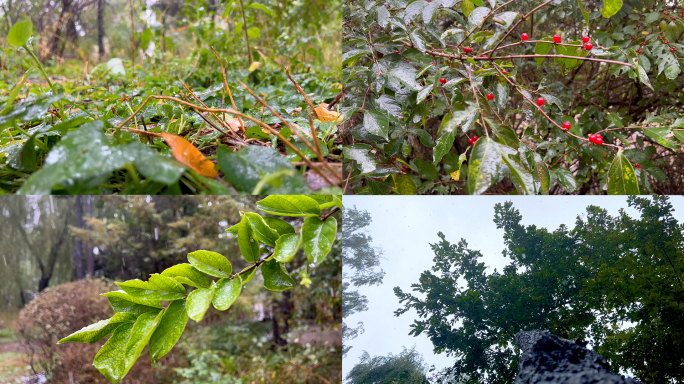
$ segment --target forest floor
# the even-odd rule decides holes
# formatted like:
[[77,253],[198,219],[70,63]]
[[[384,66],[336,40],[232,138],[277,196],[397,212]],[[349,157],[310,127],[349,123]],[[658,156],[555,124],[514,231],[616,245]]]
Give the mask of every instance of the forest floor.
[[13,328],[4,328],[0,330],[0,383],[21,383],[23,378],[31,375],[30,369],[26,363],[24,354],[22,353],[20,344],[16,340]]

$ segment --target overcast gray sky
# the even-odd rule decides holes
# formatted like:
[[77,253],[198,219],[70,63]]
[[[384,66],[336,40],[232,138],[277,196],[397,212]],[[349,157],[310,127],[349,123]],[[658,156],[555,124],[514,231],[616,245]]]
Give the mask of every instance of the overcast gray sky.
[[[354,206],[371,214],[373,221],[367,229],[373,240],[373,245],[384,250],[383,269],[386,273],[382,286],[363,287],[359,290],[369,299],[369,310],[349,317],[344,321],[352,327],[359,321],[364,322],[365,333],[355,339],[344,344],[353,346],[343,361],[344,377],[358,361],[364,349],[372,356],[401,353],[403,346],[410,348],[414,345],[423,356],[425,362],[440,369],[453,365],[453,360],[444,354],[436,355],[432,353],[433,347],[426,335],[408,336],[409,326],[417,316],[414,309],[396,318],[393,313],[400,305],[392,289],[398,285],[404,292],[411,292],[410,284],[417,283],[422,272],[432,267],[433,254],[428,243],[438,242],[437,232],[443,232],[447,240],[455,244],[462,238],[466,239],[471,249],[480,250],[483,255],[483,261],[491,273],[495,268],[500,271],[510,261],[500,256],[503,248],[503,229],[497,229],[493,221],[495,204],[511,200],[522,216],[522,225],[534,225],[554,230],[562,223],[573,229],[577,215],[585,215],[587,206],[594,205],[607,209],[610,215],[617,215],[620,208],[625,208],[628,215],[637,216],[638,211],[627,207],[626,197],[590,196],[545,196],[539,197],[520,196],[343,196],[345,208]],[[674,215],[680,223],[684,220],[684,197],[672,195],[670,200],[675,209]]]

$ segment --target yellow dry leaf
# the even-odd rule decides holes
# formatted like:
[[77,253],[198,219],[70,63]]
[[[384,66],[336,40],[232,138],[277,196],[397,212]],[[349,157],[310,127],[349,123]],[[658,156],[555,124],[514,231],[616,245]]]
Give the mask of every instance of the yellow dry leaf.
[[172,153],[176,160],[185,165],[199,174],[206,177],[213,178],[217,178],[217,172],[215,168],[214,163],[209,160],[191,143],[185,139],[179,136],[167,133],[161,133],[161,136],[166,142],[172,150]]
[[333,83],[332,85],[331,83],[331,88],[342,89],[343,87],[343,85],[339,83]]
[[644,35],[648,35],[650,33],[647,31],[642,31],[641,33]]
[[343,115],[335,111],[330,111],[327,109],[328,105],[327,103],[321,103],[319,106],[315,108],[316,113],[322,123],[333,121],[340,122],[343,120]]
[[459,180],[460,174],[460,170],[458,170],[451,173],[450,174],[451,178],[456,181]]
[[261,67],[262,64],[259,62],[252,62],[249,68],[249,71],[252,72]]

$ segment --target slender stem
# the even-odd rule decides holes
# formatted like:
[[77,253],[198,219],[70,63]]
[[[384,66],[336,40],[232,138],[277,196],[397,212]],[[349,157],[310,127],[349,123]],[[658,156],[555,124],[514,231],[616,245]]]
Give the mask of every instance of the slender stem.
[[131,34],[132,32],[131,39],[132,52],[131,79],[131,83],[133,83],[134,77],[135,55],[135,41],[134,20],[134,16],[133,11],[132,0],[129,0],[130,11],[131,17]]
[[[235,104],[230,87],[228,86],[225,69],[224,70],[223,64],[218,54],[215,49],[212,46],[211,48],[219,62],[222,72],[225,90],[227,90],[233,109],[237,110],[236,104]],[[246,131],[243,120],[242,119],[238,117],[238,119],[240,123],[240,127],[243,133]]]
[[243,1],[244,0],[239,0],[240,9],[242,18],[243,20],[243,24],[242,28],[244,32],[248,53],[248,65],[253,59],[250,46],[250,44],[247,29],[247,25],[244,8]]
[[320,217],[321,221],[325,221],[331,216],[338,211],[339,211],[339,209],[336,205],[332,210],[322,217],[321,218]]

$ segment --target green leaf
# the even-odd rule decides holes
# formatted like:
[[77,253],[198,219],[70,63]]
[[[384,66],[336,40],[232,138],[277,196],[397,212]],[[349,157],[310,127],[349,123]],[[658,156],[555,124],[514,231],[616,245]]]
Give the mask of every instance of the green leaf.
[[156,274],[152,274],[148,282],[145,282],[137,279],[127,281],[120,283],[116,283],[119,287],[127,293],[135,297],[151,300],[176,300],[185,298],[186,289],[172,278]]
[[141,36],[140,45],[139,45],[142,50],[147,50],[149,44],[152,40],[153,34],[151,30],[152,29],[147,28],[142,32]]
[[604,18],[609,18],[616,14],[622,7],[624,1],[620,0],[604,0],[604,8],[600,10]]
[[273,229],[281,236],[287,234],[295,233],[294,227],[290,224],[282,219],[277,218],[268,216],[262,218],[267,225]]
[[87,183],[99,176],[106,176],[130,163],[134,164],[141,173],[152,180],[167,184],[174,184],[185,170],[175,165],[171,159],[160,155],[148,145],[144,145],[136,141],[131,142],[118,146],[114,137],[102,134],[103,124],[102,119],[84,124],[76,130],[68,133],[54,146],[44,161],[43,168],[32,174],[20,189],[18,194],[49,194],[54,186],[61,185],[67,187],[75,182]]
[[439,163],[442,159],[451,149],[455,140],[455,130],[448,131],[444,130],[437,139],[436,145],[433,154],[433,164]]
[[470,26],[470,30],[480,27],[482,23],[485,18],[489,14],[491,10],[486,7],[478,7],[472,11],[468,17],[468,21]]
[[637,178],[633,167],[628,159],[624,155],[621,148],[611,164],[608,172],[607,195],[638,195],[640,192]]
[[465,191],[469,194],[482,194],[492,185],[498,174],[500,166],[502,160],[501,153],[498,148],[498,144],[489,138],[485,137],[478,139],[472,151],[468,166],[468,179]]
[[646,72],[643,67],[640,66],[639,65],[637,74],[640,81],[647,86],[652,90],[653,90],[653,88],[649,81],[648,76]]
[[366,174],[372,173],[376,168],[376,164],[373,156],[367,152],[373,148],[369,145],[365,144],[356,144],[354,145],[345,145],[343,149],[344,157],[346,161],[354,161],[356,165],[361,171],[361,173]]
[[254,145],[245,147],[235,153],[226,146],[220,145],[217,150],[217,157],[220,169],[225,175],[225,180],[238,190],[245,193],[251,193],[259,182],[264,176],[285,170],[292,171],[291,175],[281,177],[279,185],[267,183],[262,190],[262,194],[307,194],[311,193],[304,179],[289,161],[272,148]]
[[32,71],[36,68],[31,66],[25,73],[22,77],[17,83],[10,93],[6,101],[5,102],[5,106],[3,110],[0,114],[4,115],[10,110],[14,101],[21,91],[23,85]]
[[470,0],[463,0],[461,4],[461,10],[466,17],[469,17],[475,8],[475,4]]
[[376,7],[378,19],[378,24],[383,28],[385,28],[389,22],[389,20],[391,16],[389,10],[388,10],[383,6],[381,5]]
[[271,195],[257,202],[257,207],[263,211],[270,214],[282,216],[320,216],[320,207],[318,202],[308,196],[298,195]]
[[530,173],[515,160],[510,159],[505,148],[507,148],[514,153],[514,149],[499,144],[499,148],[503,162],[508,166],[512,176],[515,180],[519,192],[523,194],[534,194],[534,180],[532,174]]
[[327,255],[330,251],[337,234],[337,220],[333,217],[328,217],[325,222],[316,217],[309,217],[304,220],[302,231],[302,237],[304,249],[309,263],[314,263],[319,264]]
[[389,121],[387,116],[383,113],[376,110],[367,109],[364,114],[364,128],[370,133],[377,136],[381,137],[386,140],[388,140]]
[[293,288],[295,284],[294,280],[288,274],[283,264],[279,263],[274,259],[265,262],[260,266],[264,281],[264,287],[272,291],[278,292]]
[[214,291],[210,288],[201,288],[195,290],[188,295],[186,307],[187,313],[189,317],[197,322],[201,321],[209,307],[211,303]]
[[214,290],[213,300],[212,301],[214,306],[217,310],[224,311],[228,309],[237,299],[241,292],[243,284],[239,274],[232,279],[225,278],[218,281]]
[[252,235],[256,239],[261,243],[273,247],[275,246],[275,241],[280,237],[278,233],[273,229],[267,225],[259,214],[248,212],[244,213],[244,215],[247,219],[251,227],[252,231]]
[[111,383],[116,383],[124,377],[133,365],[137,359],[154,332],[162,316],[161,311],[159,314],[147,313],[140,316],[135,323],[126,323],[117,328],[112,336],[96,355],[93,364]]
[[252,27],[247,30],[247,31],[249,38],[255,40],[260,39],[261,35],[260,33],[260,29],[257,27]]
[[222,278],[225,277],[230,277],[232,270],[232,266],[228,259],[219,253],[203,250],[200,250],[189,253],[187,257],[190,263],[197,269],[202,272],[211,276]]
[[288,262],[293,258],[298,250],[300,243],[300,236],[296,234],[287,234],[281,236],[276,242],[275,248],[273,253],[273,257],[279,262],[283,263]]
[[491,127],[494,134],[498,139],[498,142],[505,145],[513,148],[517,150],[520,144],[519,138],[512,128],[504,125],[500,125],[496,123],[488,124]]
[[122,291],[115,291],[101,294],[109,299],[110,304],[117,313],[129,313],[137,317],[138,316],[144,313],[152,312],[156,314],[162,307],[158,300],[148,300],[134,297]]
[[423,53],[427,52],[426,51],[426,43],[425,38],[417,31],[419,30],[415,30],[410,33],[410,39],[414,47],[419,51]]
[[415,78],[417,72],[416,68],[412,65],[403,61],[396,64],[387,74],[388,76],[393,78],[400,82],[403,85],[407,87],[411,90],[418,91],[421,87],[417,82]]
[[252,3],[248,6],[251,8],[259,9],[265,12],[269,15],[272,16],[275,14],[273,10],[269,8],[265,5],[258,3],[254,2],[256,3]]
[[[535,46],[534,53],[538,55],[545,55],[549,53],[553,45],[549,43],[536,43]],[[538,67],[540,67],[545,58],[543,57],[535,58],[535,59],[538,65]],[[546,38],[542,40],[548,40],[548,38]]]
[[173,278],[180,283],[192,286],[196,288],[209,287],[209,282],[206,276],[191,265],[186,263],[182,263],[168,268],[161,273],[162,276]]
[[678,146],[676,144],[664,138],[670,134],[670,129],[666,127],[657,127],[655,128],[647,128],[643,129],[643,133],[649,137],[653,139],[661,145],[673,149],[678,149]]
[[26,45],[32,34],[32,30],[33,26],[31,20],[26,20],[21,22],[17,22],[10,30],[7,36],[7,42],[12,46],[16,48]]
[[249,263],[253,263],[258,261],[260,254],[258,245],[257,241],[252,238],[252,229],[246,216],[245,215],[237,226],[237,230],[238,244],[239,248],[244,259]]
[[53,96],[50,92],[36,98],[32,98],[16,104],[11,105],[8,110],[6,103],[3,113],[0,117],[0,128],[10,124],[15,120],[22,122],[28,122],[42,118],[46,113],[51,104],[58,102],[64,97],[63,92]]
[[434,84],[430,84],[426,86],[419,92],[418,91],[416,103],[419,104],[424,101],[433,89],[434,88]]
[[559,181],[565,188],[566,192],[570,193],[574,192],[577,188],[577,182],[574,176],[568,169],[563,168],[559,168],[553,171],[557,177]]
[[343,58],[342,65],[344,66],[348,63],[352,63],[354,62],[359,58],[366,55],[372,53],[367,49],[355,49],[345,52],[342,56],[342,60]]
[[242,284],[243,286],[247,283],[255,276],[257,269],[258,268],[253,268],[253,269],[249,271],[246,275],[241,275],[242,277]]
[[175,300],[168,305],[156,329],[150,338],[149,347],[149,353],[153,363],[160,359],[168,353],[178,341],[184,330],[188,320],[188,315],[186,311],[186,300]]
[[111,334],[121,325],[126,322],[130,322],[131,323],[135,321],[135,317],[130,321],[112,321],[114,317],[108,319],[102,320],[85,327],[58,341],[58,345],[67,342],[94,343]]
[[416,185],[410,177],[406,175],[396,176],[396,174],[392,174],[395,182],[395,186],[393,190],[397,193],[401,195],[415,195],[417,191]]
[[36,132],[25,142],[21,150],[20,156],[22,169],[27,172],[34,172],[37,168],[37,158],[35,148],[35,136],[40,132]]

